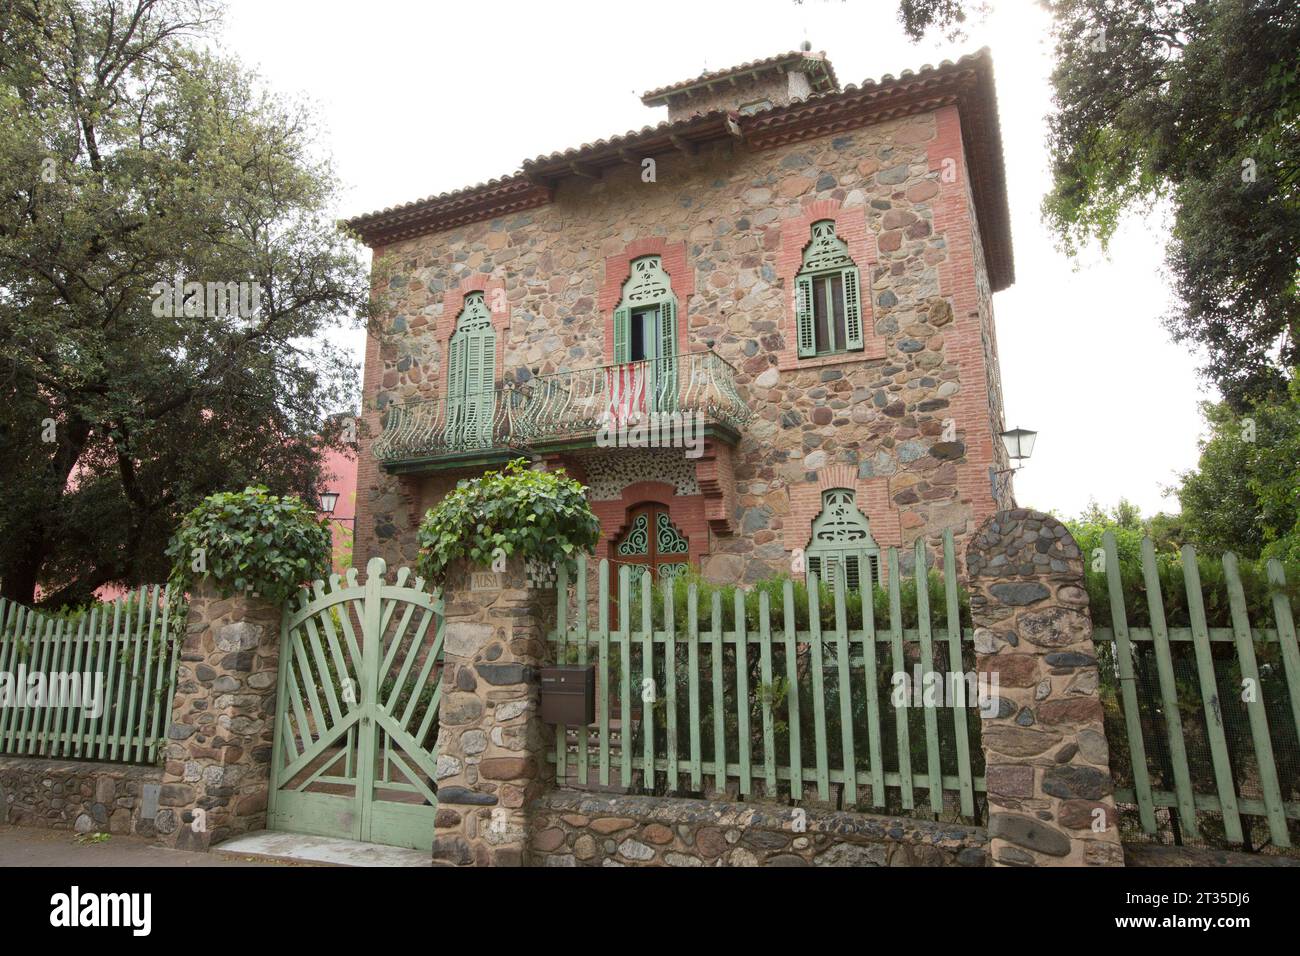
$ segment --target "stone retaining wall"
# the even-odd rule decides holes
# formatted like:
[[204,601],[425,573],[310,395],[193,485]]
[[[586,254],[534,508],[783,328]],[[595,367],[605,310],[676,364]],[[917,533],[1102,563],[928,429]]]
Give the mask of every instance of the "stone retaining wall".
[[557,789],[531,804],[530,864],[550,866],[982,866],[987,864],[987,836],[983,828],[853,813],[765,806],[643,796],[609,796]]
[[41,757],[0,757],[0,823],[51,829],[73,830],[79,833],[101,832],[119,835],[134,834],[153,836],[157,799],[145,800],[145,785],[162,783],[161,767],[54,760]]

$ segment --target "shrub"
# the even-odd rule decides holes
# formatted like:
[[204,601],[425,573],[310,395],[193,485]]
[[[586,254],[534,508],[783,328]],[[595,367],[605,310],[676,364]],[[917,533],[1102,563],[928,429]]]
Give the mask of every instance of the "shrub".
[[[1150,627],[1148,595],[1141,560],[1142,533],[1138,530],[1096,525],[1071,525],[1071,529],[1083,555],[1086,583],[1095,626],[1110,627],[1112,623],[1108,584],[1104,570],[1094,570],[1104,531],[1114,531],[1127,619],[1130,627]],[[1227,580],[1220,554],[1205,554],[1197,550],[1196,558],[1208,627],[1231,627],[1231,617]],[[1276,589],[1268,580],[1266,560],[1241,557],[1237,563],[1248,614],[1253,627],[1272,627],[1274,623],[1273,595]],[[1190,623],[1181,553],[1175,550],[1157,550],[1156,567],[1168,626],[1185,627]],[[1282,591],[1290,600],[1293,610],[1300,607],[1300,562],[1283,560],[1286,587]]]
[[562,473],[531,471],[524,459],[514,459],[501,472],[489,471],[479,478],[461,481],[438,505],[427,512],[419,528],[419,571],[429,582],[441,582],[451,561],[464,557],[478,564],[488,564],[497,553],[536,560],[552,566],[593,549],[599,537],[599,521],[589,507],[582,484]]
[[328,572],[333,544],[328,526],[298,497],[271,495],[265,486],[253,486],[241,492],[219,492],[208,497],[184,518],[166,553],[174,561],[170,579],[179,593],[201,579],[213,582],[224,596],[251,591],[273,602],[287,601],[301,585]]
[[[775,633],[784,626],[784,583],[792,580],[792,587],[796,630],[806,630],[809,626],[808,588],[803,575],[777,574],[748,585],[714,585],[703,579],[695,568],[691,568],[662,582],[652,582],[651,605],[652,623],[656,629],[663,628],[665,591],[671,596],[675,629],[683,634],[688,626],[688,588],[696,586],[700,633],[707,633],[711,626],[713,594],[720,595],[721,630],[732,630],[735,625],[735,595],[742,594],[746,628],[752,633],[760,627],[760,593],[769,595],[770,625]],[[942,574],[933,568],[926,573],[932,625],[936,628],[947,627],[946,592]],[[916,581],[911,573],[902,573],[899,583],[901,620],[905,630],[917,627]],[[823,630],[835,627],[836,613],[834,591],[826,581],[820,581],[818,589],[818,616]],[[870,589],[876,629],[890,628],[889,591],[876,585]],[[864,628],[863,591],[851,590],[845,593],[845,618],[851,630]],[[631,626],[636,631],[642,619],[641,600],[641,569],[633,568],[628,614]],[[971,627],[968,592],[958,583],[959,616],[963,627]],[[611,596],[617,599],[618,583],[616,575],[610,584]],[[618,627],[618,621],[611,621],[611,627]]]

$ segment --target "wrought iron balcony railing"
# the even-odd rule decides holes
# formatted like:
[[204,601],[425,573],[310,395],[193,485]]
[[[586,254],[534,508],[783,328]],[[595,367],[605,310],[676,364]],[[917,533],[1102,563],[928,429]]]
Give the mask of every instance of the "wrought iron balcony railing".
[[754,416],[736,387],[734,367],[711,350],[676,354],[660,359],[617,364],[540,376],[519,387],[496,387],[453,400],[438,398],[388,406],[384,429],[374,446],[375,457],[386,463],[424,461],[509,450],[526,450],[533,446],[596,439],[603,427],[648,423],[669,430],[688,417],[738,433]]
[[375,457],[382,462],[396,462],[438,458],[478,451],[488,452],[512,447],[512,417],[527,398],[517,389],[497,387],[452,401],[444,397],[388,405],[383,430],[373,446]]

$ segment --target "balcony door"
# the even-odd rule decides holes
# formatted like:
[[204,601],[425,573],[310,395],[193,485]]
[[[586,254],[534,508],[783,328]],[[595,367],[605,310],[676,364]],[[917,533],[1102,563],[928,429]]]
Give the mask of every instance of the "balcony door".
[[490,446],[493,441],[493,425],[495,414],[494,374],[495,370],[495,334],[482,292],[468,294],[449,344],[448,354],[447,439],[451,448],[473,448]]
[[614,311],[614,369],[610,371],[611,407],[617,416],[631,411],[646,412],[673,412],[678,408],[678,331],[676,301],[659,256],[648,256],[634,261],[621,301]]
[[629,322],[629,358],[632,363],[644,363],[648,411],[663,412],[675,412],[677,405],[677,327],[674,303],[666,301],[633,311]]

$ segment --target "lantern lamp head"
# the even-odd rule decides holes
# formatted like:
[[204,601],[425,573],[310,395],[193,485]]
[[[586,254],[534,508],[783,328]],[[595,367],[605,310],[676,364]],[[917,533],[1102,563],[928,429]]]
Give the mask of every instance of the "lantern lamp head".
[[1005,446],[1010,460],[1015,463],[1020,463],[1030,458],[1036,440],[1037,432],[1020,428],[1016,428],[999,434]]
[[335,509],[339,497],[339,493],[328,491],[321,491],[319,495],[320,499],[320,510],[327,515],[332,514]]

